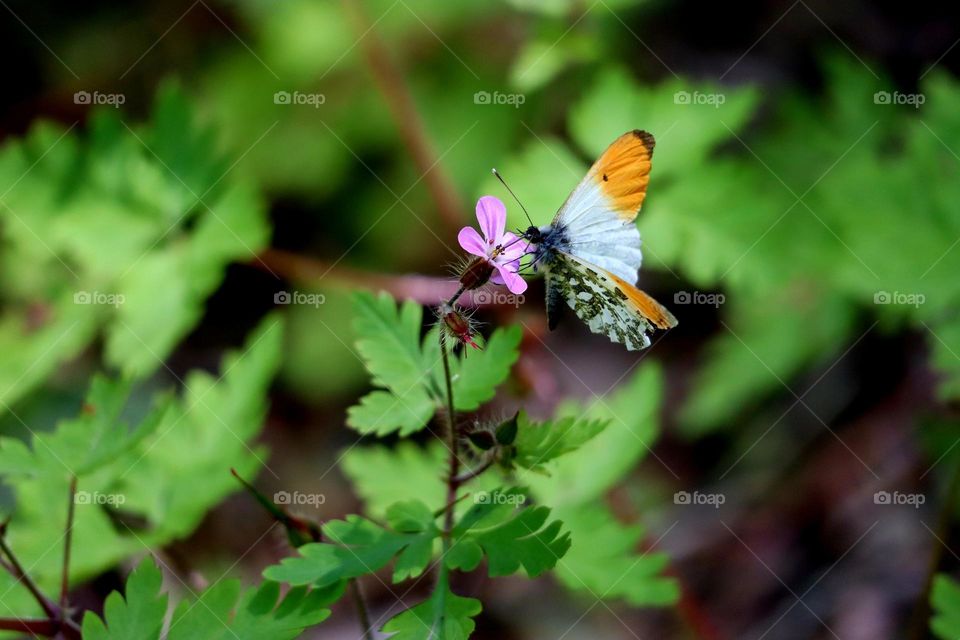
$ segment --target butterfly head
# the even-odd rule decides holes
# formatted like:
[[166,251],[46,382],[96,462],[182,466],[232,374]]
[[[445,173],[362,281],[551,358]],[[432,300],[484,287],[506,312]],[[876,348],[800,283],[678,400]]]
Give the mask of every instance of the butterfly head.
[[542,240],[542,232],[537,226],[531,225],[520,235],[528,242],[534,244],[540,244]]

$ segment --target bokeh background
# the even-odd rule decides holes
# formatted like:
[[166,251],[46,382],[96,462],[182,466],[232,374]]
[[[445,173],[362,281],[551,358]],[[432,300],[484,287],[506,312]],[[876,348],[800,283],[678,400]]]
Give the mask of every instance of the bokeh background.
[[[160,553],[187,583],[200,585],[227,573],[251,579],[283,553],[282,537],[226,472],[236,454],[265,492],[301,490],[325,495],[325,503],[304,513],[321,520],[363,508],[337,460],[358,438],[344,426],[345,411],[370,385],[352,345],[350,291],[382,289],[429,304],[449,290],[458,228],[472,222],[475,198],[491,193],[507,201],[513,225],[525,224],[519,210],[489,172],[497,166],[539,224],[548,221],[595,157],[623,131],[642,127],[658,138],[650,190],[639,220],[646,250],[640,284],[671,308],[681,324],[642,354],[627,353],[571,319],[551,334],[544,325],[541,280],[535,280],[520,304],[484,304],[475,317],[490,326],[523,323],[522,358],[496,401],[503,411],[522,405],[543,416],[565,399],[593,400],[654,369],[656,393],[644,395],[644,447],[626,455],[627,478],[602,496],[617,520],[645,527],[638,548],[665,552],[682,597],[676,606],[644,606],[643,597],[599,600],[550,580],[467,581],[461,586],[485,601],[477,638],[926,638],[931,575],[960,571],[955,525],[960,381],[960,25],[956,9],[943,3],[506,0],[324,0],[79,3],[2,1],[0,46],[5,62],[0,108],[0,429],[9,438],[25,438],[77,413],[95,371],[122,372],[137,380],[133,414],[158,390],[209,385],[231,367],[219,364],[226,350],[251,348],[259,334],[283,345],[281,355],[212,399],[226,427],[201,414],[189,420],[197,430],[159,445],[146,483],[178,505],[136,541],[127,533],[79,560],[77,599],[96,609],[144,546]],[[45,497],[20,512],[19,538],[44,580],[55,582],[57,559],[42,554],[62,530],[63,515]],[[315,637],[357,637],[349,607],[343,605]],[[382,583],[366,585],[377,616],[398,605]],[[3,583],[3,602],[16,607],[25,600]]]

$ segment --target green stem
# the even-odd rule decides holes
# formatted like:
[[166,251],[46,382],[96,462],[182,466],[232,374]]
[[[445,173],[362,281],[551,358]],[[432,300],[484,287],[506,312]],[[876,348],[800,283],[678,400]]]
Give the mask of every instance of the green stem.
[[[458,480],[459,472],[458,439],[456,429],[456,422],[449,357],[446,341],[442,331],[439,339],[443,362],[446,387],[447,413],[447,429],[448,445],[450,456],[447,477],[447,496],[442,533],[442,555],[439,564],[436,589],[441,600],[436,608],[440,616],[433,624],[434,629],[442,628],[443,624],[442,613],[444,609],[442,600],[449,589],[449,570],[446,564],[445,559],[452,546],[452,533],[454,522],[455,505],[457,501],[457,494],[460,484]],[[460,295],[459,291],[451,303]]]
[[449,544],[450,534],[453,528],[454,508],[458,488],[460,483],[458,479],[460,463],[458,453],[458,440],[456,429],[455,407],[452,386],[452,379],[449,360],[449,356],[445,338],[441,331],[440,342],[446,387],[447,413],[447,444],[450,453],[447,480],[447,506],[444,516],[443,536],[445,545]]
[[362,637],[366,640],[374,640],[371,622],[363,594],[358,579],[354,578],[349,581],[349,585],[363,631]]

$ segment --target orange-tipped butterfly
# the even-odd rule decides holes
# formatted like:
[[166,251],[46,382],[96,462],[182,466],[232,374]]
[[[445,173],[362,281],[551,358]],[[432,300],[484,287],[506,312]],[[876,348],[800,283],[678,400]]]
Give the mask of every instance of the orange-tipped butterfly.
[[677,320],[667,309],[634,285],[642,260],[640,234],[634,222],[646,194],[655,142],[654,137],[645,131],[635,130],[618,137],[593,165],[559,210],[550,225],[540,227],[530,226],[522,236],[531,245],[534,268],[542,265],[546,272],[546,301],[548,324],[551,330],[557,325],[564,300],[593,332],[604,335],[634,351],[650,346],[649,334],[656,329],[668,329],[677,325]]

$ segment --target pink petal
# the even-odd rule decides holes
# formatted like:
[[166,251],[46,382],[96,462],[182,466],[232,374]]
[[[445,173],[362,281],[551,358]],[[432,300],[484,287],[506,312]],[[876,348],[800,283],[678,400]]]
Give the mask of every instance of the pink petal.
[[508,267],[498,266],[498,274],[510,292],[516,294],[521,294],[527,289],[527,282],[513,270]]
[[483,257],[487,256],[485,242],[478,232],[473,227],[463,227],[458,235],[458,241],[461,247],[466,251],[471,254]]
[[517,240],[515,235],[510,232],[504,233],[503,241],[504,251],[498,258],[498,262],[510,262],[518,259],[524,255],[529,251],[529,246],[527,242],[523,240]]
[[483,196],[478,201],[476,207],[476,214],[483,234],[488,243],[495,245],[500,243],[500,239],[504,232],[506,223],[506,208],[502,201],[495,197],[491,196]]

